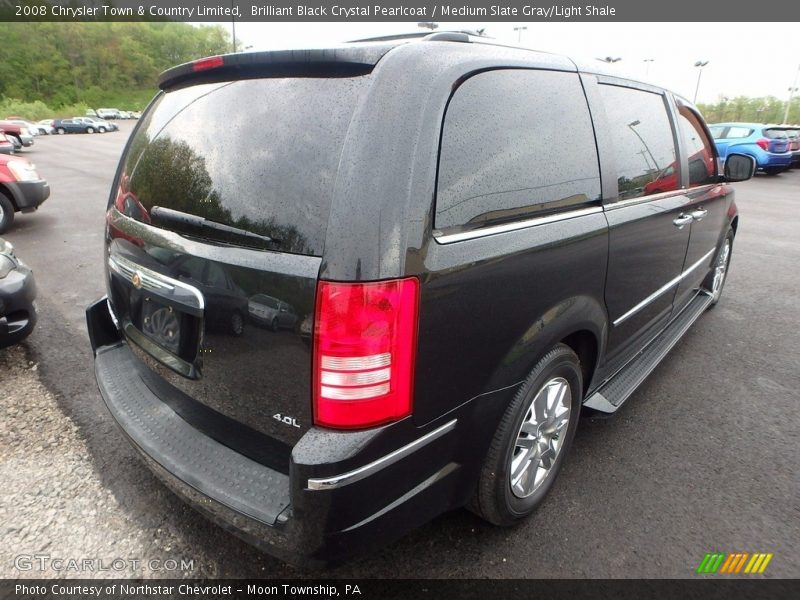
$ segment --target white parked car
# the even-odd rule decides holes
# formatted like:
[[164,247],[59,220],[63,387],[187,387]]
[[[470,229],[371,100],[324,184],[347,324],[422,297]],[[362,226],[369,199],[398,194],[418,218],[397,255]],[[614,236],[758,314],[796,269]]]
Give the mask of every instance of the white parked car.
[[52,119],[44,119],[32,125],[33,129],[37,131],[39,135],[51,135],[55,133]]
[[98,108],[96,111],[97,117],[101,119],[120,119],[120,113],[119,109],[113,108]]

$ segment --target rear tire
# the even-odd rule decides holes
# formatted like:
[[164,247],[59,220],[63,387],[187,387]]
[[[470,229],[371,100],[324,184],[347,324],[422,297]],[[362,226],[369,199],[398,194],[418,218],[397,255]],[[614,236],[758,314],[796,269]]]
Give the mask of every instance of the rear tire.
[[56,130],[58,135],[64,135],[66,133],[64,128],[59,128]]
[[531,514],[541,503],[551,488],[560,470],[574,436],[582,402],[582,377],[579,359],[572,349],[559,343],[538,362],[509,405],[496,432],[484,462],[476,491],[469,508],[490,523],[505,526],[512,525]]
[[86,131],[87,133],[91,134],[95,133],[95,129],[92,127],[88,127]]
[[13,223],[14,219],[14,207],[10,199],[2,192],[0,192],[0,234],[2,234],[9,230]]
[[231,334],[237,337],[241,336],[243,334],[244,326],[244,320],[241,313],[237,311],[234,311],[231,317],[230,324],[230,330]]
[[279,329],[279,323],[277,317],[276,317],[274,318],[273,318],[270,324],[270,328],[273,332],[277,332]]

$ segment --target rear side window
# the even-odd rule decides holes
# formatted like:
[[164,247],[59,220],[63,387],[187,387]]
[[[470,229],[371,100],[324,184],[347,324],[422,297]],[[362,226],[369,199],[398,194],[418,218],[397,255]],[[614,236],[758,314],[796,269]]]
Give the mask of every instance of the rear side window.
[[753,134],[753,130],[749,128],[743,127],[733,126],[735,127],[729,127],[724,139],[740,139],[748,137]]
[[626,87],[603,84],[600,89],[609,121],[616,165],[619,196],[621,200],[634,198],[679,189],[680,183],[676,167],[677,155],[673,133],[663,95]]
[[689,182],[689,188],[714,183],[718,181],[716,162],[713,147],[713,142],[709,140],[697,115],[689,108],[678,104],[678,127],[688,160]]
[[714,139],[720,139],[722,136],[725,129],[725,127],[723,126],[709,126],[709,130],[711,134]]
[[263,295],[256,295],[254,298],[256,301],[268,307],[273,308],[277,308],[277,304],[276,300],[271,297]]
[[[145,215],[137,220],[177,230],[182,226],[152,221],[148,212],[155,206],[179,211],[282,241],[275,249],[288,252],[321,255],[336,175],[343,144],[354,109],[368,82],[368,76],[352,78],[273,78],[198,85],[161,94],[143,120],[124,160],[117,197],[133,196]],[[226,239],[224,233],[205,228],[201,232],[185,230],[185,234],[236,242],[242,238]]]
[[600,195],[599,169],[592,125],[582,87],[577,74],[548,71],[518,70],[497,70],[474,75],[457,88],[449,104],[443,126],[438,177],[435,223],[437,229],[471,228],[581,207],[598,200]]

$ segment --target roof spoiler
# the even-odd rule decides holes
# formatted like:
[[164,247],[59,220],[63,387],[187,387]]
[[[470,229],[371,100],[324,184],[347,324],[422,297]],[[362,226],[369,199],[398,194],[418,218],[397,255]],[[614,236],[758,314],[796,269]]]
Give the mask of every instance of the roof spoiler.
[[239,53],[207,57],[173,67],[163,72],[159,78],[159,89],[166,90],[182,86],[189,83],[225,81],[263,77],[351,77],[370,73],[380,58],[394,46],[374,44],[336,48],[304,50],[291,50]]

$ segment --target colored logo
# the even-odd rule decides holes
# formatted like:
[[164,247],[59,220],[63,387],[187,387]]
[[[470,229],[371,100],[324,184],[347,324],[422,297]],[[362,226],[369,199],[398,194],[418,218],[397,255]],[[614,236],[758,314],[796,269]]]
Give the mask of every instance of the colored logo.
[[773,557],[773,553],[707,553],[697,568],[695,573],[702,574],[762,574]]

